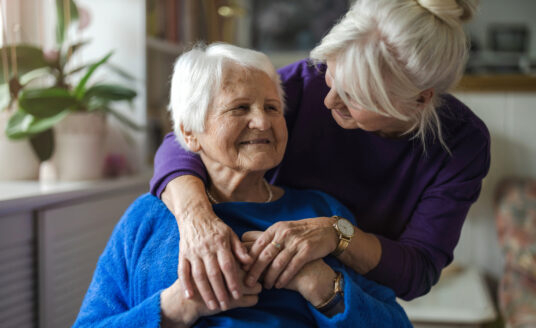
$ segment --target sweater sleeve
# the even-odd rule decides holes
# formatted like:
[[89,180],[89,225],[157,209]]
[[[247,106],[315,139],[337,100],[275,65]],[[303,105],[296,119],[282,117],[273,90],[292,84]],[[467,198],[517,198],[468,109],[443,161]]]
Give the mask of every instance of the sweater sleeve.
[[487,174],[490,166],[490,143],[489,134],[486,128],[482,127],[478,132],[460,139],[460,143],[452,148],[452,154],[445,163],[431,185],[424,191],[408,225],[399,238],[394,240],[378,235],[382,248],[382,256],[378,265],[365,276],[393,289],[398,297],[407,300],[426,294],[439,279],[441,270],[453,260],[453,251],[458,242],[464,221],[471,206],[477,199],[481,190],[482,181]]
[[154,163],[154,173],[150,183],[150,193],[159,197],[169,182],[178,177],[184,175],[194,175],[206,182],[207,178],[205,167],[201,160],[200,156],[196,154],[183,149],[176,139],[174,133],[170,133],[166,135],[155,156]]
[[380,285],[361,276],[350,270],[341,269],[334,268],[343,272],[344,280],[344,296],[345,308],[344,312],[337,314],[332,317],[327,317],[310,304],[308,304],[319,327],[413,327],[403,309],[396,301],[394,292],[390,289]]
[[123,219],[115,229],[104,251],[99,260],[91,283],[85,297],[75,323],[73,327],[105,327],[109,328],[132,327],[159,327],[160,319],[160,290],[135,306],[131,306],[131,298],[129,294],[129,279],[128,268],[132,266],[129,260],[132,247],[126,240],[125,225]]

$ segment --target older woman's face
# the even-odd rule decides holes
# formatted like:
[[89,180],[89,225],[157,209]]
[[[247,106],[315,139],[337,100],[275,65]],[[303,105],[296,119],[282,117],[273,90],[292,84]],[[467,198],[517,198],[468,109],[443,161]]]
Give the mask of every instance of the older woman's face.
[[221,89],[216,93],[208,113],[205,123],[205,132],[201,133],[196,136],[201,147],[203,161],[212,161],[231,168],[242,171],[264,171],[274,167],[280,163],[283,157],[287,141],[287,132],[282,103],[275,84],[265,72],[254,69],[247,69],[237,66],[232,66],[225,70]]
[[338,125],[345,129],[355,129],[359,128],[365,131],[383,133],[388,134],[396,132],[404,132],[407,127],[408,123],[399,120],[394,118],[385,116],[364,108],[352,107],[347,106],[333,87],[335,67],[335,61],[327,61],[327,70],[325,76],[326,83],[331,89],[325,98],[324,103],[327,108],[331,110],[332,115]]

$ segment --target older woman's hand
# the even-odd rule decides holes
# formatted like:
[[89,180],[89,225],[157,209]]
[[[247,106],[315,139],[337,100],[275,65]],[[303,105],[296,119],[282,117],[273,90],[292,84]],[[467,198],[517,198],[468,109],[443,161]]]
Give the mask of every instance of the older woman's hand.
[[265,288],[283,288],[287,285],[306,263],[325,257],[336,249],[338,241],[338,236],[333,226],[335,218],[321,217],[294,221],[281,221],[276,223],[263,232],[257,231],[251,231],[243,234],[242,241],[248,243],[252,243],[249,253],[255,262],[250,266],[246,266],[248,273],[246,284],[251,287],[258,281],[260,276],[264,273],[263,284]]
[[[173,285],[161,292],[161,313],[162,317],[161,324],[162,327],[189,327],[201,317],[215,314],[225,309],[209,309],[199,293],[194,293],[190,299],[186,298],[184,292],[181,282],[178,278]],[[258,301],[258,295],[262,290],[261,285],[257,283],[254,287],[248,287],[241,284],[240,287],[243,291],[243,295],[237,299],[231,300],[228,304],[228,309],[254,306]],[[239,269],[238,276],[241,282],[246,274],[243,270]]]
[[194,288],[192,278],[202,298],[211,310],[219,309],[226,310],[229,306],[231,298],[238,299],[243,295],[238,273],[239,264],[233,255],[239,252],[242,247],[240,240],[230,227],[216,217],[208,220],[196,220],[190,224],[181,226],[180,231],[179,276],[182,280],[183,286],[187,297],[193,295]]
[[[205,195],[205,186],[201,180],[193,176],[182,176],[171,180],[162,194],[162,199],[166,205],[176,217],[181,237],[180,244],[178,275],[182,284],[182,289],[187,298],[194,295],[195,286],[208,306],[213,309],[226,307],[232,297],[238,299],[241,295],[240,283],[237,272],[240,266],[239,262],[243,264],[252,262],[245,248],[241,246],[240,238],[223,222],[214,213],[211,205]],[[233,296],[229,296],[229,291]]]

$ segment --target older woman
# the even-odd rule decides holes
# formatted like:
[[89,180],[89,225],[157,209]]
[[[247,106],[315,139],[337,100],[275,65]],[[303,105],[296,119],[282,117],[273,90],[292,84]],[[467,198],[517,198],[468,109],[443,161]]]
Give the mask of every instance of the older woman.
[[[149,194],[141,197],[132,205],[118,224],[99,262],[75,326],[110,327],[179,327],[187,326],[258,327],[365,326],[411,327],[410,323],[391,290],[367,280],[348,269],[333,257],[311,261],[298,272],[283,289],[261,291],[260,285],[240,286],[241,295],[217,306],[200,290],[209,288],[209,280],[194,268],[203,264],[195,263],[191,271],[197,284],[202,287],[187,298],[177,275],[177,256],[179,241],[186,235],[180,230],[180,238],[173,215],[159,199]],[[215,203],[214,210],[237,234],[244,235],[244,247],[251,247],[262,231],[283,221],[294,222],[311,217],[341,215],[356,223],[351,214],[340,202],[319,191],[302,191],[269,185],[264,178],[266,171],[278,165],[284,156],[287,140],[282,92],[277,74],[266,56],[257,52],[223,44],[215,44],[206,48],[198,47],[182,55],[176,62],[172,83],[172,109],[177,139],[182,145],[200,156],[210,178],[205,193]],[[269,251],[273,255],[286,251],[283,244],[272,242]],[[246,272],[238,268],[238,275],[243,278]],[[213,275],[209,272],[209,279],[223,279]]]
[[[448,92],[457,82],[462,74],[467,53],[467,43],[461,24],[471,17],[476,6],[472,0],[358,0],[344,17],[310,54],[316,66],[306,59],[279,70],[287,100],[286,116],[290,142],[281,165],[267,176],[269,181],[293,187],[318,189],[333,195],[351,210],[359,224],[352,234],[334,230],[335,219],[320,218],[274,226],[258,237],[249,254],[242,248],[238,238],[214,213],[204,192],[205,173],[200,157],[189,155],[169,135],[157,153],[151,192],[161,197],[175,215],[181,231],[188,231],[191,237],[181,238],[180,275],[187,291],[193,289],[189,268],[201,273],[206,270],[225,278],[226,285],[211,279],[210,300],[228,300],[233,293],[239,295],[237,269],[241,264],[248,268],[248,283],[255,283],[262,272],[266,272],[265,287],[284,287],[306,262],[335,253],[340,261],[367,277],[391,288],[402,298],[411,299],[427,293],[437,281],[443,268],[451,262],[464,220],[471,205],[477,198],[490,164],[489,134],[483,122]],[[269,253],[272,240],[282,244],[285,250],[271,258]],[[222,261],[212,261],[215,256]]]

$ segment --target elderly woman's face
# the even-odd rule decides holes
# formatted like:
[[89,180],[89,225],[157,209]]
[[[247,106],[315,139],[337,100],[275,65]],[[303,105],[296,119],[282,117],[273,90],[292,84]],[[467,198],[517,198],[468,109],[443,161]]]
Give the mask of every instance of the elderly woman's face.
[[217,91],[210,108],[205,123],[205,132],[196,135],[197,139],[202,150],[201,155],[204,161],[212,161],[231,168],[242,171],[264,171],[274,167],[279,164],[283,157],[287,141],[287,132],[282,103],[275,84],[265,72],[255,69],[247,69],[237,66],[232,66],[224,71],[222,87]]

